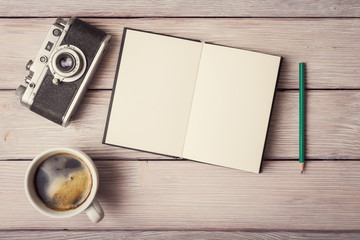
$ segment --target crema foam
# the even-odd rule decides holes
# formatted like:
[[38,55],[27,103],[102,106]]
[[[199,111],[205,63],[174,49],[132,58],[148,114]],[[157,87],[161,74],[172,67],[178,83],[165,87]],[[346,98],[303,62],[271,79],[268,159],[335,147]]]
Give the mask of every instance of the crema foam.
[[89,196],[92,185],[92,176],[86,164],[79,158],[73,155],[64,153],[56,154],[49,157],[41,163],[36,172],[34,181],[37,194],[46,206],[54,210],[63,211],[74,209],[80,206],[87,198]]

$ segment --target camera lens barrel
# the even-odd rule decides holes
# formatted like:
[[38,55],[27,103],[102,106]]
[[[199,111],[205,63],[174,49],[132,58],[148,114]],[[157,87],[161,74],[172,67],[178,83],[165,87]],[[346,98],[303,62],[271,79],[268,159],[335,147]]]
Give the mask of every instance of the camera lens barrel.
[[61,81],[59,82],[72,82],[77,80],[84,74],[86,66],[86,58],[84,54],[80,49],[75,46],[71,45],[61,45],[55,54],[51,57],[49,67],[53,76]]

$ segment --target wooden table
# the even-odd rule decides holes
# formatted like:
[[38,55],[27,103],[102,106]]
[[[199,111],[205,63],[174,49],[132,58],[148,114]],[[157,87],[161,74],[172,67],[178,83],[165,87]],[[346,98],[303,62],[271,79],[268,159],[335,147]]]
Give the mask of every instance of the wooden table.
[[[79,237],[129,239],[204,239],[283,238],[360,239],[360,46],[360,3],[356,1],[309,1],[264,0],[252,1],[183,1],[179,0],[147,1],[86,1],[16,1],[0,0],[0,180],[0,238],[68,238]],[[284,56],[261,175],[188,161],[174,160],[169,158],[101,144],[122,33],[124,26],[179,36],[204,40],[245,49]],[[91,85],[75,119],[67,128],[63,128],[25,109],[13,95],[26,74],[24,67],[27,60],[35,57],[50,26],[57,16],[69,17],[78,16],[113,35],[112,44]],[[51,219],[40,214],[31,206],[25,195],[23,183],[25,172],[32,158],[42,151],[57,146],[79,147],[94,159],[100,174],[100,187],[98,197],[106,213],[104,220],[95,225],[83,214],[64,220]],[[305,174],[300,176],[298,166],[298,64],[301,60],[307,63],[307,158]]]

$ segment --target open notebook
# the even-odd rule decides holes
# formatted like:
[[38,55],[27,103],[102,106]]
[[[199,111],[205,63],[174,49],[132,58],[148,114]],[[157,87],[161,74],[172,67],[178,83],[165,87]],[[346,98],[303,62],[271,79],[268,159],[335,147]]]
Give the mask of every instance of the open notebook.
[[267,133],[281,57],[212,44],[199,41],[125,28],[120,53],[103,143],[188,159],[258,173],[260,168]]

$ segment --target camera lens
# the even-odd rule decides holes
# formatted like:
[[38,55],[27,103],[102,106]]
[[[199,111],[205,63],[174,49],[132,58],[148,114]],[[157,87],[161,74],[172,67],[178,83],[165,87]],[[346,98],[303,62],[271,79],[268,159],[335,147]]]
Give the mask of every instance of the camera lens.
[[71,54],[67,53],[64,53],[59,55],[56,61],[56,63],[59,69],[64,72],[70,72],[75,66],[75,59]]
[[72,82],[78,80],[85,72],[87,64],[86,58],[84,54],[78,47],[72,45],[66,44],[68,45],[62,45],[55,50],[54,54],[51,55],[48,61],[49,69],[54,76],[54,78],[59,79],[60,82]]

